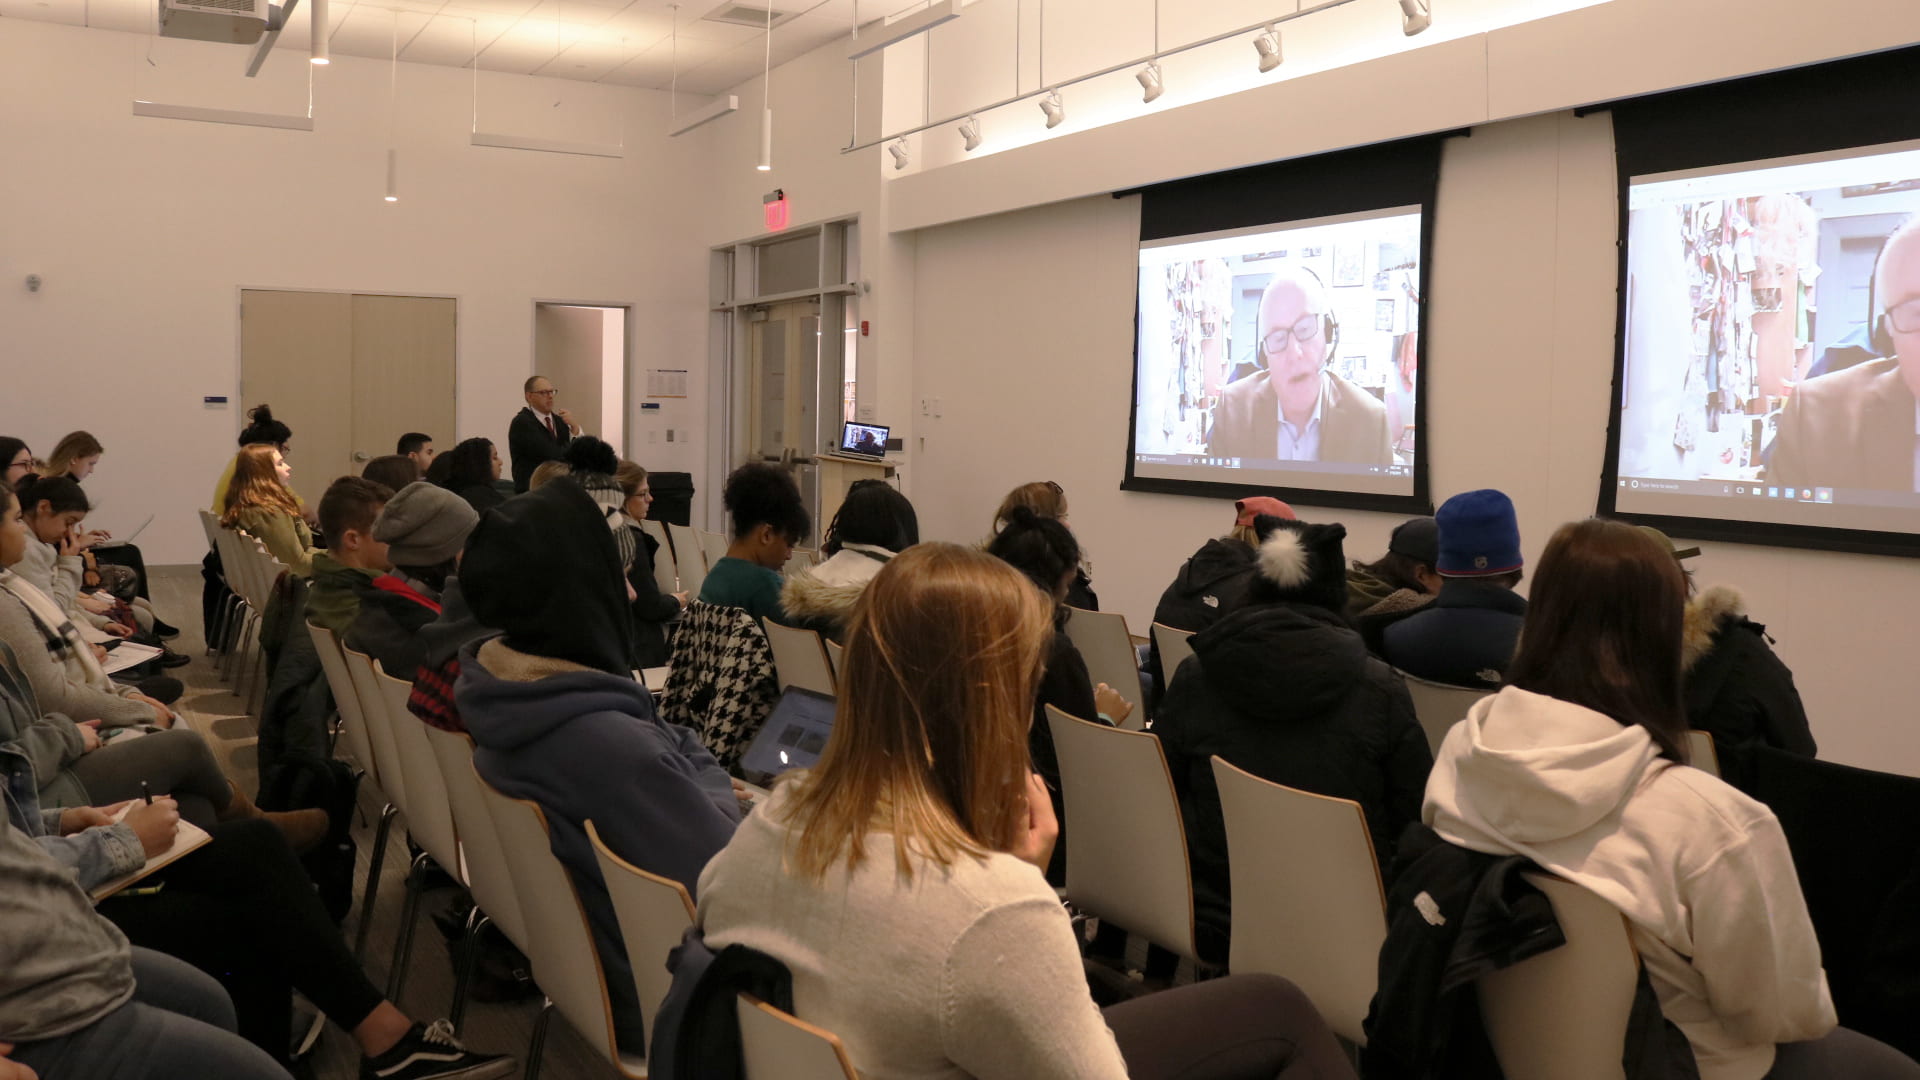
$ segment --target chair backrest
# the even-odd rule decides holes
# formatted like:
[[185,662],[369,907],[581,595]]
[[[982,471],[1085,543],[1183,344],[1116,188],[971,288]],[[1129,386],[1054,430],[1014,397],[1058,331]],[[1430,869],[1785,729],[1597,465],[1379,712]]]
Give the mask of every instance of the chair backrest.
[[197,511],[211,550],[219,551],[218,534],[220,528],[217,516],[208,510],[203,508]]
[[223,527],[217,539],[217,548],[221,558],[224,576],[230,589],[250,606],[254,606],[255,599],[251,592],[250,564],[245,557],[241,547],[244,534],[236,529]]
[[475,901],[516,947],[526,953],[528,945],[526,922],[498,834],[480,789],[480,781],[473,763],[473,741],[466,735],[420,723],[439,765],[455,827],[463,848],[469,887]]
[[1195,959],[1193,898],[1186,840],[1177,796],[1160,740],[1150,733],[1123,730],[1071,717],[1050,704],[1045,710],[1059,763],[1069,845],[1066,894],[1071,903],[1171,951]]
[[446,872],[464,882],[466,875],[462,868],[456,828],[452,817],[447,790],[437,759],[424,731],[428,727],[406,708],[413,684],[388,676],[376,660],[374,669],[408,800],[406,807],[408,832]]
[[837,685],[837,680],[842,676],[844,656],[844,648],[841,644],[830,639],[826,639],[824,643],[831,668]]
[[729,545],[727,537],[720,533],[703,530],[695,530],[699,544],[703,552],[709,572],[725,556]]
[[677,563],[663,523],[649,519],[644,519],[639,523],[643,533],[653,538],[658,545],[653,562],[653,573],[657,588],[664,594],[670,594],[679,590]]
[[745,1080],[859,1080],[859,1076],[839,1039],[831,1033],[794,1017],[747,994],[737,996],[737,1011]]
[[533,977],[552,1004],[600,1055],[630,1076],[646,1076],[644,1056],[621,1053],[615,1043],[613,1021],[604,975],[583,907],[570,875],[553,853],[545,815],[535,803],[506,796],[479,777],[479,788],[494,823],[526,922],[529,941],[525,951],[533,967]]
[[668,954],[681,943],[685,931],[692,926],[697,913],[687,889],[678,882],[639,869],[608,849],[591,820],[587,821],[586,829],[619,925],[633,977],[649,1046],[653,1041],[652,1023],[673,981],[667,966]]
[[356,688],[346,667],[341,645],[331,629],[308,622],[306,626],[313,642],[343,724],[342,732],[356,764],[370,776],[383,793],[387,790],[379,774],[380,760],[374,749]]
[[1621,912],[1589,890],[1550,875],[1531,873],[1523,875],[1547,894],[1566,939],[1565,945],[1479,978],[1477,989],[1484,1024],[1502,1073],[1511,1080],[1623,1080],[1622,1052],[1637,983],[1638,961]]
[[817,553],[812,549],[794,548],[788,561],[783,569],[784,574],[792,576],[806,572],[818,564]]
[[1216,755],[1211,760],[1226,832],[1234,908],[1229,966],[1232,971],[1276,974],[1295,982],[1308,996],[1336,1034],[1358,1045],[1366,1045],[1363,1023],[1376,989],[1378,958],[1387,931],[1384,889],[1365,815],[1357,802],[1314,794],[1273,783],[1231,765]]
[[1432,751],[1437,752],[1448,731],[1463,718],[1476,702],[1494,693],[1488,690],[1455,686],[1434,682],[1401,672],[1415,708],[1417,719],[1427,736]]
[[780,689],[796,686],[831,696],[837,693],[834,670],[821,635],[813,630],[788,627],[769,619],[764,621],[763,628],[771,652]]
[[342,645],[341,652],[346,669],[357,694],[382,783],[381,787],[390,802],[399,807],[411,825],[412,807],[404,773],[371,657]]
[[1699,730],[1689,730],[1687,734],[1690,762],[1692,766],[1719,778],[1721,774],[1716,745],[1710,732]]
[[1124,616],[1070,607],[1065,630],[1085,662],[1094,684],[1106,683],[1132,705],[1132,710],[1123,726],[1134,731],[1142,728],[1147,718],[1145,703],[1141,690],[1137,655]]
[[667,525],[671,538],[680,589],[697,598],[708,569],[705,553],[695,530],[688,526],[671,523]]
[[1151,634],[1158,648],[1164,689],[1170,687],[1181,664],[1194,653],[1190,642],[1194,632],[1182,630],[1156,622],[1151,627]]

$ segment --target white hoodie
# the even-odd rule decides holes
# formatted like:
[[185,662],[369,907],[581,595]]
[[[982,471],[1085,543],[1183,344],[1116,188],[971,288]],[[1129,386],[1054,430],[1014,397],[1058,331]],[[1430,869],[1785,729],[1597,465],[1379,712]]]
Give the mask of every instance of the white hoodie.
[[1511,687],[1477,704],[1443,741],[1427,787],[1422,819],[1450,842],[1484,853],[1517,853],[1601,896],[1622,910],[1664,1013],[1690,1038],[1703,1080],[1759,1080],[1772,1069],[1775,1043],[1818,1039],[1837,1024],[1815,937],[1784,835],[1770,809],[1704,772],[1664,760],[1647,730],[1556,699]]

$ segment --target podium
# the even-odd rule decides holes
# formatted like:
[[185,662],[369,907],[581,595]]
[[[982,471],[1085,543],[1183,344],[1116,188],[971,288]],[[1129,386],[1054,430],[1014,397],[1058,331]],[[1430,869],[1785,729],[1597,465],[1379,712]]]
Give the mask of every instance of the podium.
[[891,481],[896,474],[898,461],[821,453],[814,456],[819,486],[818,520],[815,524],[816,544],[824,542],[827,525],[838,511],[850,487],[857,482],[868,479]]

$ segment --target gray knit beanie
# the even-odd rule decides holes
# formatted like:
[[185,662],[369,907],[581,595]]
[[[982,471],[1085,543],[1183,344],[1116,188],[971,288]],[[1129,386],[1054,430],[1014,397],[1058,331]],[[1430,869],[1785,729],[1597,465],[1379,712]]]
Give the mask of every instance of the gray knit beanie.
[[465,499],[451,491],[425,481],[418,481],[405,486],[387,503],[375,520],[372,530],[373,539],[389,545],[389,559],[397,567],[431,567],[451,559],[463,550],[468,536],[480,520],[477,512]]

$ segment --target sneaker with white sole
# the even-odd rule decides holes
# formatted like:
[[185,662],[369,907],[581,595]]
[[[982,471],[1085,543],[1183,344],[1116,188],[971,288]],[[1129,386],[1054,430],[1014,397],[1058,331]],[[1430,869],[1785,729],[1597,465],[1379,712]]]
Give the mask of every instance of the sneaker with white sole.
[[515,1071],[516,1064],[512,1058],[499,1055],[482,1055],[467,1050],[454,1035],[451,1024],[442,1018],[427,1026],[417,1023],[395,1046],[379,1056],[362,1058],[360,1080],[494,1080]]

